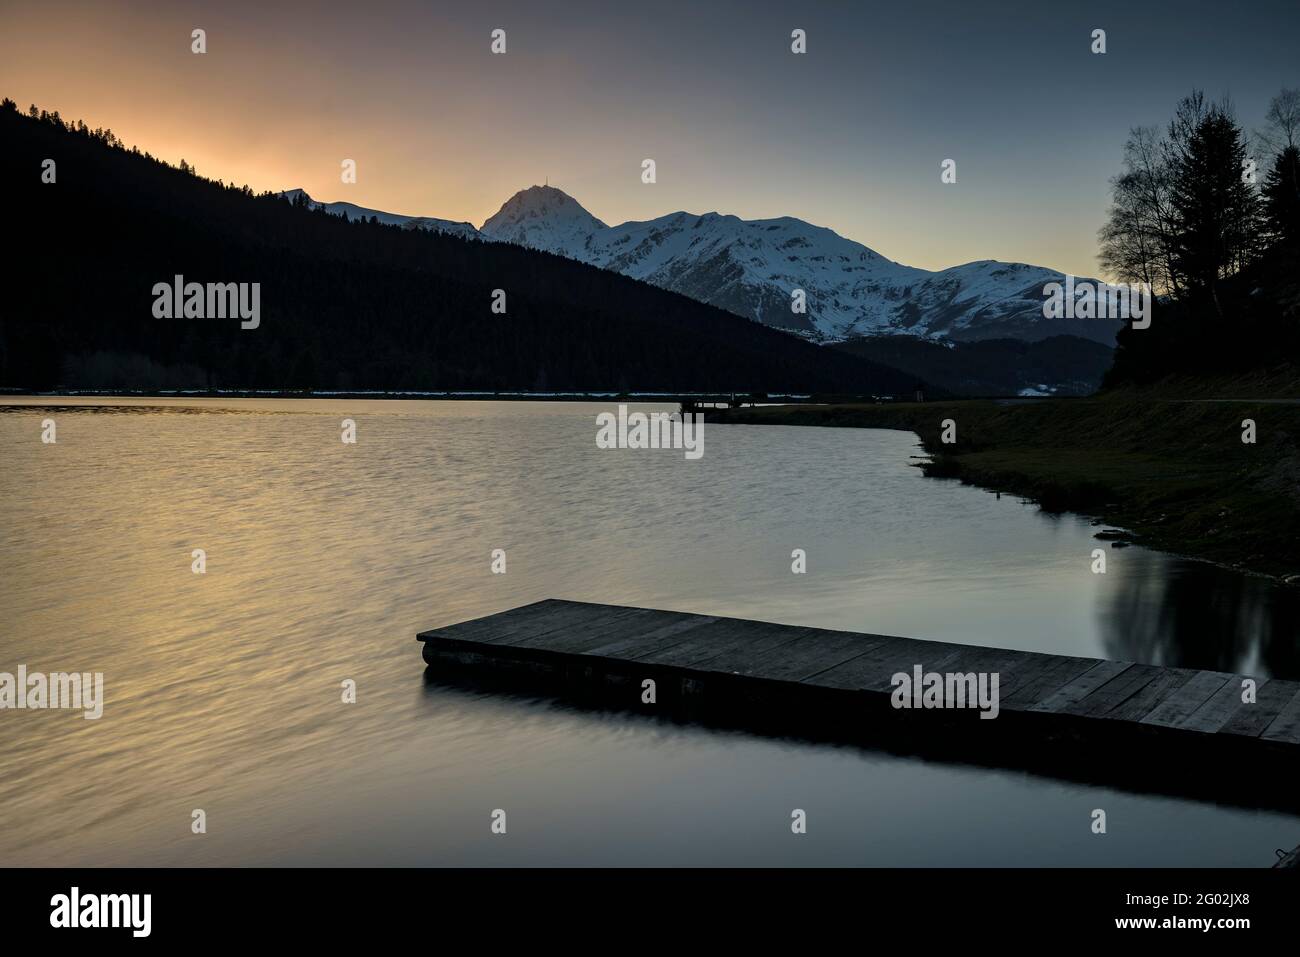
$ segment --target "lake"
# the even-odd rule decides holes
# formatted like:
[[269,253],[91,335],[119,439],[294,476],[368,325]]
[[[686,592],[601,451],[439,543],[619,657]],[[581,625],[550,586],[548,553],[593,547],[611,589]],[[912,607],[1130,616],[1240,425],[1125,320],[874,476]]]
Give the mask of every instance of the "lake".
[[[72,711],[0,711],[0,862],[9,865],[340,865],[729,864],[1266,866],[1300,841],[1296,817],[866,751],[582,710],[544,699],[482,693],[426,680],[416,632],[550,596],[1086,656],[1300,678],[1295,590],[1138,547],[1110,549],[1086,518],[1048,515],[1014,498],[920,475],[915,435],[882,430],[706,425],[703,457],[693,462],[676,450],[598,450],[595,417],[614,403],[237,399],[9,400],[0,410],[0,671],[103,671],[106,701],[99,721]],[[808,811],[808,834],[790,834],[791,808]],[[1090,833],[1091,809],[1107,810],[1109,833]],[[490,833],[490,814],[507,810],[508,834]],[[807,574],[791,574],[792,549],[807,551]],[[356,421],[356,445],[340,442],[342,419]],[[207,834],[191,834],[192,810],[206,812]],[[1092,573],[1092,549],[1106,550],[1106,574]],[[505,550],[506,574],[491,573],[492,550]],[[342,702],[341,682],[356,681],[356,703]],[[55,420],[57,442],[41,442],[44,419]],[[195,548],[206,552],[206,573],[191,572]]]

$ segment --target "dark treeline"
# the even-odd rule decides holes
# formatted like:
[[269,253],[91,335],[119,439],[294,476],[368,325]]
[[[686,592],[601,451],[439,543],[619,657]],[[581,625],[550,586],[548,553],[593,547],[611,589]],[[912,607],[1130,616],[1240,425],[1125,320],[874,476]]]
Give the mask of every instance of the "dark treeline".
[[1159,298],[1149,329],[1122,331],[1107,385],[1154,382],[1172,376],[1219,376],[1295,366],[1300,360],[1300,91],[1285,90],[1272,100],[1264,128],[1251,139],[1237,123],[1228,102],[1211,103],[1198,91],[1181,100],[1166,131],[1137,127],[1125,146],[1123,172],[1113,180],[1113,199],[1106,225],[1101,229],[1101,263],[1122,281],[1150,283]]
[[[846,354],[833,353],[694,300],[591,266],[520,247],[343,219],[292,205],[276,196],[201,178],[187,163],[179,169],[120,143],[112,132],[64,122],[57,114],[22,113],[7,99],[0,111],[0,173],[11,238],[4,309],[0,312],[0,387],[31,389],[581,390],[905,393],[917,387],[915,378]],[[237,319],[155,319],[153,287],[179,274],[187,281],[261,283],[261,328],[242,330]],[[506,290],[506,315],[490,312],[493,289]],[[42,183],[42,163],[55,160],[55,184]]]
[[1048,385],[1056,395],[1086,395],[1096,392],[1113,361],[1113,351],[1109,346],[1079,337],[1062,335],[1032,342],[1010,339],[995,339],[949,343],[940,343],[911,336],[882,336],[850,339],[833,347],[903,371],[958,396],[1013,396]]

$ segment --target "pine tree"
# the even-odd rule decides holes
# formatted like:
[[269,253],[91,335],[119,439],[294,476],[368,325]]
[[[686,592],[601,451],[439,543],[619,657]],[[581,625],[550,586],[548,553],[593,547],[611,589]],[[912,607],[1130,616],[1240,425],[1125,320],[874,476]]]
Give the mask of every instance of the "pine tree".
[[1280,151],[1266,177],[1263,192],[1269,235],[1275,241],[1289,243],[1300,243],[1300,147],[1292,145]]
[[1174,233],[1172,267],[1192,295],[1208,297],[1218,308],[1217,289],[1219,280],[1238,271],[1256,256],[1260,247],[1263,224],[1259,196],[1245,174],[1247,156],[1243,134],[1224,106],[1210,106],[1188,127],[1171,129],[1171,202]]

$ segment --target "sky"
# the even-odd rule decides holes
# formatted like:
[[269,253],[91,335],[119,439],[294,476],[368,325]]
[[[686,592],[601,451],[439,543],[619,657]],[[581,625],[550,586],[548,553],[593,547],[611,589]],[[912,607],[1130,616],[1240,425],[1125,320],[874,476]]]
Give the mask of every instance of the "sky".
[[[1259,127],[1270,99],[1283,87],[1300,87],[1300,1],[1262,0],[1245,5],[1177,0],[1173,2],[784,2],[439,2],[92,2],[0,0],[0,95],[112,129],[122,140],[174,163],[185,157],[203,175],[266,191],[303,187],[316,199],[482,224],[518,189],[549,180],[610,225],[679,211],[731,213],[748,219],[793,216],[833,230],[901,263],[933,269],[984,259],[1019,261],[1098,276],[1096,236],[1130,127],[1166,124],[1178,99],[1194,88],[1231,99],[1244,127]],[[791,53],[791,30],[806,30],[807,53]],[[193,29],[206,30],[207,53],[191,53]],[[506,32],[506,54],[491,53],[491,31]],[[1093,29],[1106,30],[1106,53],[1091,53]],[[343,159],[356,160],[356,183],[339,179]],[[941,183],[943,160],[956,161],[956,183]],[[645,158],[655,159],[657,182],[641,182]]]

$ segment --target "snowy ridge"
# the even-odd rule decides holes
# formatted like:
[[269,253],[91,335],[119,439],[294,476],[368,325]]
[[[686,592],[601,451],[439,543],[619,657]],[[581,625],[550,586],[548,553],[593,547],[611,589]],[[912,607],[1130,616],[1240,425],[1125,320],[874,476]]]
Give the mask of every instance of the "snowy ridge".
[[[375,216],[380,222],[526,246],[609,269],[815,341],[834,342],[861,336],[906,335],[941,341],[972,341],[999,337],[1035,341],[1064,333],[1113,346],[1120,322],[1091,319],[1048,319],[1043,316],[1044,284],[1065,281],[1060,271],[1034,265],[984,260],[934,271],[903,265],[832,231],[791,217],[747,221],[728,214],[676,212],[650,220],[607,226],[558,187],[532,186],[513,195],[478,231],[470,224],[432,218],[400,216],[342,203],[310,205],[350,218]],[[806,293],[806,313],[792,311],[792,292],[800,288]],[[292,201],[302,190],[280,194]]]
[[303,189],[291,189],[278,195],[293,203],[300,195],[305,197],[308,207],[314,210],[318,209],[351,220],[375,218],[380,223],[412,229],[422,229],[453,234],[468,238],[479,238],[479,231],[469,222],[457,222],[429,217],[404,216],[366,208],[345,202],[323,203],[315,201]]
[[[750,221],[716,213],[697,215],[680,212],[646,222],[624,224],[594,234],[578,257],[783,329],[829,340],[887,328],[898,302],[897,287],[921,282],[927,273],[891,261],[864,246],[844,239],[831,231],[790,218]],[[791,310],[791,293],[800,288],[806,292],[808,311],[802,315]]]
[[[1065,280],[1060,271],[1019,263],[978,261],[935,272],[898,263],[831,230],[789,217],[748,221],[728,214],[675,212],[652,220],[605,226],[570,197],[554,187],[533,187],[516,194],[480,230],[486,238],[543,249],[636,278],[816,341],[832,342],[860,336],[903,335],[962,341],[1005,337],[1033,341],[1066,333],[1113,345],[1120,323],[1096,320],[1048,320],[1042,314],[1044,284]],[[794,289],[806,291],[806,313],[796,313],[790,308]]]

